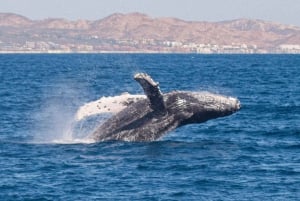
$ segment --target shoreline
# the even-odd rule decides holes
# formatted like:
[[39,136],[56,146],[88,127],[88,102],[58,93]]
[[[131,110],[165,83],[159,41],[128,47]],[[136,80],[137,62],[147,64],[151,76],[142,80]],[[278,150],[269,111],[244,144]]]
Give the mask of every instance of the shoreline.
[[290,53],[292,52],[262,52],[248,53],[242,52],[214,53],[206,53],[186,52],[179,52],[159,51],[1,51],[0,49],[0,55],[3,54],[189,54],[210,55],[226,55],[230,54],[237,55],[241,54],[242,55],[262,55],[273,54],[277,55],[281,54],[290,55],[299,55],[300,53],[300,52]]

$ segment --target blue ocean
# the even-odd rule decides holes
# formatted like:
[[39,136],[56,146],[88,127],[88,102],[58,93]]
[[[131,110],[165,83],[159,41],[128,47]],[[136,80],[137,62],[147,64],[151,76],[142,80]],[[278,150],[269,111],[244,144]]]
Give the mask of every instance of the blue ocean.
[[[185,54],[0,54],[0,200],[232,200],[300,200],[300,55],[207,55]],[[143,94],[142,88],[134,81],[133,77],[136,72],[146,72],[159,82],[162,93],[174,90],[205,91],[236,97],[241,101],[242,109],[231,116],[211,120],[201,124],[188,125],[177,129],[155,142],[111,142],[89,143],[69,140],[83,138],[101,122],[101,118],[91,118],[77,126],[72,118],[79,107],[88,102],[96,100],[104,96],[115,96],[127,92],[134,94]]]

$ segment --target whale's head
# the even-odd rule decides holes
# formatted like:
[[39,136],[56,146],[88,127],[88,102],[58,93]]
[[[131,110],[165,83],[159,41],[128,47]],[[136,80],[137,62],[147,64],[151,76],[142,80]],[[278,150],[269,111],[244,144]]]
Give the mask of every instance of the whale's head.
[[170,102],[170,108],[175,112],[183,118],[182,124],[199,123],[207,121],[207,120],[230,115],[240,110],[241,106],[240,101],[236,98],[215,94],[207,92],[177,92],[177,96],[174,92],[174,96],[170,99],[174,99],[172,105]]

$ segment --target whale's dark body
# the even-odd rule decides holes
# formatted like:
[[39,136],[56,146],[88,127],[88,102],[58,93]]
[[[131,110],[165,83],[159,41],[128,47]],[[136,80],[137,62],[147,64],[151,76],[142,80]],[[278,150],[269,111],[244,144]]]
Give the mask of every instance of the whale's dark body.
[[141,73],[135,75],[135,80],[139,82],[148,98],[133,103],[118,113],[113,116],[105,122],[92,134],[92,138],[97,141],[117,140],[128,141],[152,141],[157,139],[167,132],[184,125],[188,124],[204,122],[208,120],[229,115],[239,110],[240,108],[240,102],[236,99],[231,97],[227,97],[206,92],[196,92],[178,91],[162,94],[157,83],[153,81],[149,75]]

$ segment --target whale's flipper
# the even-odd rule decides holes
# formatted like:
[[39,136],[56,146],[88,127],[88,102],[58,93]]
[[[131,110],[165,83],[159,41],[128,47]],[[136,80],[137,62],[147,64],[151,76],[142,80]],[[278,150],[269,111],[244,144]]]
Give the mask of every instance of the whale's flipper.
[[120,95],[116,96],[110,96],[106,97],[104,96],[99,99],[85,104],[80,107],[79,108],[76,113],[74,117],[76,121],[79,121],[85,118],[93,115],[108,114],[115,114],[126,108],[128,106],[140,100],[142,100],[148,98],[144,95],[135,95],[125,92]]
[[150,107],[155,111],[160,112],[164,112],[166,109],[162,94],[159,88],[159,83],[155,82],[148,74],[143,73],[139,73],[135,75],[134,78],[142,87],[144,91],[150,102]]

